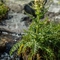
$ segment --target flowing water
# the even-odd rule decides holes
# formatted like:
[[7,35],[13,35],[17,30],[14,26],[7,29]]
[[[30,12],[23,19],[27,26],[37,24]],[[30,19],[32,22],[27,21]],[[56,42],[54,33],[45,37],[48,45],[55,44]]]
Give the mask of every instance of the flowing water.
[[[11,56],[9,55],[9,52],[12,46],[15,44],[16,42],[20,41],[22,39],[22,35],[24,35],[24,30],[28,30],[29,22],[27,23],[26,21],[29,20],[28,16],[20,13],[12,13],[12,12],[9,12],[9,14],[8,14],[8,18],[2,21],[2,22],[0,22],[0,40],[2,42],[2,41],[5,41],[3,43],[5,44],[5,47],[4,46],[2,51],[0,50],[0,60],[21,60],[21,58],[17,56],[15,56],[16,54],[15,54]],[[5,43],[4,43],[5,42]]]

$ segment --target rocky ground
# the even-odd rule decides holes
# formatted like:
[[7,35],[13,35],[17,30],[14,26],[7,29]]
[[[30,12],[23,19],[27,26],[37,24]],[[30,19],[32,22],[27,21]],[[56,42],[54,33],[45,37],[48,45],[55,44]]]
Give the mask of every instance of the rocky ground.
[[[30,2],[32,0],[22,0],[24,1],[20,0],[22,1],[18,0],[10,0],[6,2],[5,0],[2,1],[10,8],[10,11],[9,11],[7,19],[2,20],[0,23],[0,60],[15,60],[19,60],[20,56],[18,59],[18,57],[15,59],[14,58],[14,54],[13,56],[9,56],[9,51],[13,44],[14,44],[18,41],[21,40],[23,33],[24,35],[24,30],[28,30],[29,26],[30,22],[31,24],[31,19],[25,14],[23,14],[24,10],[24,5]],[[48,0],[45,6],[45,7],[49,7],[48,10],[48,11],[45,17],[49,16],[48,17],[49,19],[56,22],[60,22],[60,7],[59,0],[54,0],[52,1]]]
[[[3,21],[0,22],[0,29],[3,30],[4,29],[8,31],[13,32],[19,33],[23,32],[24,28],[26,30],[28,27],[28,22],[27,24],[25,19],[24,21],[22,20],[26,18],[27,19],[29,19],[28,16],[21,13],[13,13],[9,12],[8,18]],[[25,23],[26,23],[26,24],[25,25]]]
[[31,19],[26,15],[21,13],[13,12],[10,11],[8,14],[8,15],[7,19],[1,21],[0,24],[0,53],[1,57],[0,55],[0,60],[5,59],[10,60],[8,59],[12,59],[15,60],[19,58],[14,59],[14,57],[11,58],[9,55],[9,52],[11,48],[14,44],[20,40],[21,40],[23,33],[24,35],[24,30],[28,30],[29,24]]
[[47,16],[48,16],[50,20],[57,22],[60,22],[60,2],[59,4],[60,0],[50,0],[52,1],[48,0],[47,1],[46,6],[44,7],[48,7],[48,11]]
[[21,59],[17,57],[18,58],[14,58],[14,54],[13,56],[9,56],[9,52],[11,48],[14,44],[20,40],[21,40],[23,33],[24,35],[24,30],[28,30],[29,25],[31,21],[31,19],[26,15],[22,13],[21,14],[22,10],[18,10],[20,9],[18,5],[17,8],[18,8],[16,11],[15,7],[16,8],[14,5],[15,5],[14,3],[11,7],[13,6],[14,8],[12,9],[10,9],[9,13],[8,11],[8,15],[6,19],[0,21],[0,60],[12,60],[10,59],[15,60]]

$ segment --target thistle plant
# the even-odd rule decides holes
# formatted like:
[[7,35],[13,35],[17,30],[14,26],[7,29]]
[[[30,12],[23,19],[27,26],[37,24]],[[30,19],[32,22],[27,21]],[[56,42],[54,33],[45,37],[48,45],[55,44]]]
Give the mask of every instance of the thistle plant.
[[26,33],[23,37],[21,41],[17,42],[12,48],[10,52],[10,56],[11,55],[16,51],[17,51],[17,55],[20,55],[21,57],[21,53],[23,58],[25,60],[41,60],[39,59],[44,60],[57,60],[58,59],[59,60],[60,58],[60,47],[59,49],[60,41],[60,24],[55,24],[55,23],[50,21],[50,20],[47,19],[42,21],[40,18],[41,17],[40,13],[41,15],[41,9],[42,9],[44,2],[43,4],[43,0],[35,0],[35,4],[34,2],[35,5],[34,6],[35,12],[37,16],[36,18],[33,18],[33,20],[30,26],[28,31],[26,31]]

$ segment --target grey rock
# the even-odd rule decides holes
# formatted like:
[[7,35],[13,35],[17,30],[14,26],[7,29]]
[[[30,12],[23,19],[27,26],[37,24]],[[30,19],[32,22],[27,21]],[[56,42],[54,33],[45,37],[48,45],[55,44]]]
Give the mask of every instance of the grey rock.
[[23,30],[28,30],[28,26],[26,26],[27,22],[26,21],[22,21],[23,16],[24,17],[28,17],[28,16],[21,13],[11,13],[10,11],[9,16],[14,16],[12,18],[8,19],[5,20],[5,25],[1,26],[3,25],[0,25],[0,29],[4,31],[5,30],[11,32],[15,32],[19,34],[19,33],[23,33],[25,31]]
[[8,3],[9,2],[5,3],[9,8],[10,10],[14,12],[21,13],[23,9],[23,7],[21,5],[14,2],[10,2]]
[[47,0],[47,2],[45,6],[46,7],[48,7],[48,12],[50,12],[59,13],[60,11],[60,3],[59,5],[60,0]]
[[60,1],[58,0],[53,0],[54,3],[58,4]]
[[51,4],[48,10],[48,12],[57,13],[59,13],[60,11],[60,5],[56,4]]
[[55,15],[54,20],[56,23],[60,23],[60,15],[57,16],[56,17]]
[[15,12],[22,12],[25,4],[29,3],[29,2],[33,0],[3,0],[3,1],[10,9],[11,10]]
[[48,0],[45,6],[47,8],[48,8],[47,16],[48,16],[50,20],[57,22],[59,21],[60,23],[59,17],[58,17],[60,14],[60,0]]

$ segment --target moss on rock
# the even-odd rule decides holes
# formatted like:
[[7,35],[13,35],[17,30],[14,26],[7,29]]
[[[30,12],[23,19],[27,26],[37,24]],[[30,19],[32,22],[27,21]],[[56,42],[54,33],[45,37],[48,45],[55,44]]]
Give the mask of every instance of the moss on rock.
[[6,5],[0,2],[0,21],[2,18],[6,18],[6,15],[9,9]]

